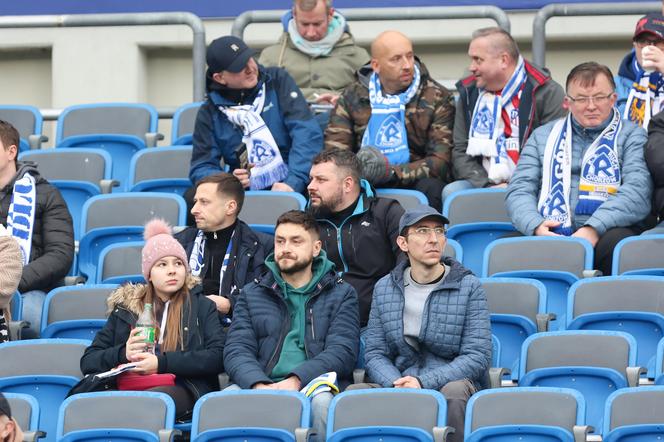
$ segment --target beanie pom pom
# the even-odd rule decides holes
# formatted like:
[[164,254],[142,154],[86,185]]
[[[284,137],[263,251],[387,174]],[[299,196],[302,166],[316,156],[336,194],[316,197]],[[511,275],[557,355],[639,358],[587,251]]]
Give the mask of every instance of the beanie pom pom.
[[145,225],[144,234],[144,238],[146,241],[155,236],[161,234],[165,234],[172,235],[172,230],[168,223],[162,219],[157,218],[150,221]]

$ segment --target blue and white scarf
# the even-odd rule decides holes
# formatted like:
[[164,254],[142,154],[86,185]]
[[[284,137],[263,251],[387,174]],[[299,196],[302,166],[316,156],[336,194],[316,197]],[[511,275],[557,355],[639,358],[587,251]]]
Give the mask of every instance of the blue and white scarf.
[[[513,106],[513,98],[521,93],[524,84],[527,79],[524,60],[520,55],[515,70],[500,94],[501,95],[482,89],[474,107],[466,152],[471,156],[484,156],[483,166],[487,171],[489,179],[492,183],[502,183],[509,180],[516,166],[512,158],[508,154],[508,150],[519,150],[519,126],[518,109]],[[501,116],[503,108],[510,116],[511,135],[508,140],[505,135],[505,124]]]
[[329,23],[326,35],[324,38],[318,41],[309,41],[303,38],[299,33],[294,18],[290,19],[288,25],[288,32],[291,40],[298,50],[314,58],[322,56],[328,56],[332,51],[337,43],[343,35],[346,27],[346,19],[339,13],[335,11],[332,18]]
[[[545,219],[560,222],[560,226],[551,230],[556,233],[568,236],[573,233],[569,199],[570,193],[572,141],[571,113],[566,118],[558,120],[548,137],[544,152],[542,185],[538,203],[538,210]],[[619,160],[619,147],[617,141],[622,125],[619,111],[614,107],[612,119],[608,125],[586,150],[582,160],[579,187],[579,199],[575,211],[576,215],[590,215],[612,195],[616,194],[621,183],[621,172]]]
[[651,118],[662,110],[662,103],[664,100],[664,79],[659,72],[647,72],[639,65],[636,57],[634,57],[632,69],[636,76],[629,93],[624,110],[623,118],[633,122],[647,130]]
[[30,261],[36,206],[36,186],[35,179],[29,173],[25,173],[22,178],[15,181],[7,218],[7,229],[10,235],[16,239],[21,249],[23,257],[23,264],[27,265]]
[[395,165],[409,163],[410,155],[405,120],[405,106],[416,94],[420,84],[420,69],[415,63],[413,80],[407,90],[398,95],[383,95],[379,78],[375,71],[371,76],[369,82],[369,95],[372,112],[361,142],[362,146],[373,146],[380,150],[390,164]]
[[[189,260],[189,264],[192,275],[198,277],[202,275],[204,266],[204,259],[206,240],[205,234],[202,230],[198,230]],[[233,248],[234,230],[231,235],[224,257],[220,271],[219,280],[219,295],[224,296],[222,293],[222,286],[231,256]],[[234,287],[230,289],[233,291]]]
[[220,106],[219,110],[224,113],[230,122],[243,130],[243,141],[247,147],[249,163],[253,164],[250,176],[250,190],[262,190],[270,187],[275,183],[284,180],[288,174],[288,168],[283,161],[277,144],[269,129],[260,115],[263,109],[266,93],[266,87],[264,82],[252,105]]

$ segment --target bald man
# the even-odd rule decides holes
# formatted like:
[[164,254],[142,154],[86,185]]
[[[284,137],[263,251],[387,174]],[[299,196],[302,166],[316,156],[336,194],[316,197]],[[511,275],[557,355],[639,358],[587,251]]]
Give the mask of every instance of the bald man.
[[424,64],[415,56],[411,41],[404,35],[396,31],[387,31],[382,33],[371,43],[371,62],[356,72],[356,80],[343,91],[331,115],[329,124],[325,132],[325,149],[336,148],[348,149],[358,154],[363,170],[363,177],[376,187],[391,187],[415,189],[424,192],[433,208],[441,209],[440,191],[450,179],[452,139],[452,127],[454,119],[454,106],[452,93],[431,78]]
[[468,52],[471,75],[459,81],[456,85],[460,95],[456,105],[456,116],[454,124],[454,139],[453,162],[455,181],[443,190],[443,201],[456,191],[470,188],[493,187],[505,187],[518,161],[519,154],[531,132],[541,125],[567,115],[561,104],[565,95],[561,86],[553,80],[546,69],[536,67],[524,59],[520,54],[516,43],[509,33],[497,27],[479,29],[473,33]]

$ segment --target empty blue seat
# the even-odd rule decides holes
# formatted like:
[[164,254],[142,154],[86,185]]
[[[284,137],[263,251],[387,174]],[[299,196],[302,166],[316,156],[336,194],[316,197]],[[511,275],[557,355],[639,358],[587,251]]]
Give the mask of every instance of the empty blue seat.
[[612,270],[612,275],[647,275],[664,276],[664,253],[662,253],[664,246],[664,234],[649,234],[647,235],[627,237],[620,241],[616,246],[613,253]]
[[48,138],[42,135],[43,125],[43,118],[38,108],[33,106],[21,105],[0,105],[0,120],[6,121],[11,124],[16,128],[20,135],[19,152],[24,152],[33,149],[40,149],[42,140],[47,142]]
[[173,115],[172,128],[172,145],[193,145],[193,133],[197,114],[202,102],[196,102],[194,103],[186,104],[179,107]]
[[605,410],[604,425],[602,429],[602,441],[607,442],[661,441],[664,436],[664,386],[645,386],[641,387],[621,389],[610,395],[606,402]]
[[375,189],[378,197],[388,198],[393,199],[398,201],[405,210],[415,207],[421,204],[430,205],[427,198],[422,192],[415,190],[409,189],[385,188]]
[[169,192],[181,195],[193,185],[188,176],[192,151],[191,146],[172,146],[170,147],[162,147],[138,151],[131,159],[127,189],[133,192]]

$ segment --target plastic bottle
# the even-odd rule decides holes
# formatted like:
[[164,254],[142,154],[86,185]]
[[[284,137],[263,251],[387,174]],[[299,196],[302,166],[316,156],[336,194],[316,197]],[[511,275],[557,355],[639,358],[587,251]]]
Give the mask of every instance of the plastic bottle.
[[155,352],[155,343],[156,323],[152,304],[146,303],[141,314],[137,320],[136,327],[141,330],[137,335],[144,338],[145,350],[143,351],[154,354]]

